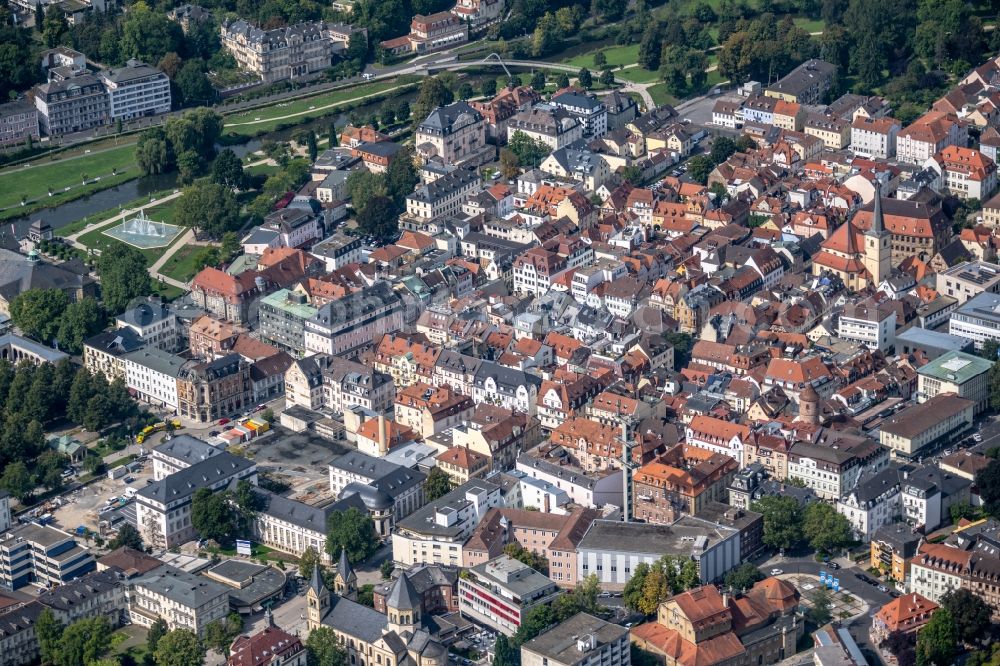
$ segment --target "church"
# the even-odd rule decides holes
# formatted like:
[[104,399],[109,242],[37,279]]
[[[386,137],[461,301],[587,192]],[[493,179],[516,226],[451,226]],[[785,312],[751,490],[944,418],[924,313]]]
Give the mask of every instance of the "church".
[[876,181],[874,209],[870,228],[863,232],[853,219],[839,227],[822,243],[821,250],[813,259],[813,274],[817,276],[827,272],[837,275],[848,289],[859,291],[871,285],[876,288],[890,276],[892,268],[891,234],[885,227],[880,184]]
[[314,568],[307,596],[307,626],[310,631],[322,626],[332,629],[345,649],[349,666],[447,666],[447,651],[424,626],[419,595],[405,573],[400,575],[386,600],[386,615],[357,602],[357,576],[347,558],[346,553],[342,551],[334,576],[334,590],[330,590],[324,582],[318,566]]

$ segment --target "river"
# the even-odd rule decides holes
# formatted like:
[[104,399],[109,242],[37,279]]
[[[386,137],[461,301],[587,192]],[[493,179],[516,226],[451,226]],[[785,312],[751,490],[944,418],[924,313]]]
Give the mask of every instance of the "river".
[[[42,218],[55,230],[86,217],[114,209],[156,192],[174,189],[177,184],[177,173],[170,173],[140,177],[106,190],[50,208],[42,209],[28,216],[13,219],[3,223],[5,227],[13,223],[17,237],[25,236],[31,221]],[[325,116],[253,139],[241,144],[226,146],[216,145],[217,150],[228,148],[241,158],[260,149],[265,139],[280,141],[290,140],[294,134],[304,129],[315,129],[319,135],[326,135],[332,117]],[[359,106],[355,111],[363,117],[378,112],[381,103]],[[350,114],[339,114],[333,120],[338,126],[346,125]],[[397,96],[412,103],[416,96],[413,92]]]

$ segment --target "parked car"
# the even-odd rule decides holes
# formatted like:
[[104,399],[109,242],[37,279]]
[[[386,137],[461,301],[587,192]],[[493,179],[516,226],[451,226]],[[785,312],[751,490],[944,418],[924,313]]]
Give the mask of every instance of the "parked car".
[[827,563],[828,568],[835,570],[839,570],[840,566],[839,564],[833,561],[831,561]]
[[134,482],[135,478],[131,476],[127,476],[123,479],[126,484],[130,484]]
[[230,418],[220,418],[216,425],[223,426],[230,422]]
[[221,432],[217,430],[213,430],[208,434],[212,437],[218,436],[220,433]]
[[778,568],[774,568],[770,570],[770,575],[773,576],[777,576],[783,574],[783,570],[782,570]]
[[888,593],[889,590],[887,586],[879,584],[877,589],[881,592],[886,593]]

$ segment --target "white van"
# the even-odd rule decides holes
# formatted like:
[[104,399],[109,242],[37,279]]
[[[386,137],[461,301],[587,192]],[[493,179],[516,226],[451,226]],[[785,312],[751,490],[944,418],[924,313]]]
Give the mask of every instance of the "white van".
[[124,492],[124,498],[132,499],[136,495],[138,491],[132,487],[127,487]]

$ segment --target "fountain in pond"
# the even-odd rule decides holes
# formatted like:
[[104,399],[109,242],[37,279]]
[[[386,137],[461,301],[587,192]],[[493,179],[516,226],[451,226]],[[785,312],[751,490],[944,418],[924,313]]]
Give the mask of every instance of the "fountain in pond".
[[147,217],[144,210],[140,210],[137,216],[127,220],[116,226],[102,232],[118,240],[143,249],[161,247],[168,245],[182,231],[178,226],[156,221]]

